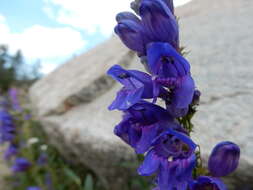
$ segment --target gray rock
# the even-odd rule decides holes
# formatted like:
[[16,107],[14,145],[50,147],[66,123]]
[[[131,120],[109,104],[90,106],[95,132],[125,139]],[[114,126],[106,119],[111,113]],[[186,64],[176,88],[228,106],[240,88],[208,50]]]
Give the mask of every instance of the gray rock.
[[[252,189],[253,171],[253,127],[252,110],[253,101],[252,97],[253,91],[252,71],[253,23],[250,19],[253,15],[253,2],[249,0],[195,0],[187,5],[175,10],[180,17],[181,43],[187,47],[186,49],[191,51],[187,57],[192,64],[192,73],[202,94],[199,110],[194,118],[195,130],[194,139],[202,148],[202,155],[206,161],[211,150],[218,142],[226,140],[233,141],[241,146],[242,154],[239,169],[232,175],[226,178],[231,187],[228,189],[243,189],[242,184],[246,185],[248,189]],[[121,189],[128,172],[118,165],[123,162],[136,160],[132,150],[113,135],[113,128],[120,120],[120,112],[108,112],[106,108],[113,99],[120,86],[113,83],[104,74],[110,66],[117,63],[125,66],[142,68],[136,57],[122,46],[118,40],[112,39],[106,43],[83,55],[67,63],[51,74],[35,84],[30,91],[31,98],[39,119],[41,120],[45,129],[50,135],[52,142],[59,147],[59,150],[69,158],[81,163],[90,168],[104,181],[109,183],[112,190]]]
[[[219,141],[230,140],[241,146],[241,159],[239,169],[229,178],[227,178],[228,183],[233,186],[244,184],[248,184],[251,189],[253,188],[252,182],[253,178],[253,144],[253,118],[252,120],[253,111],[252,107],[253,103],[253,81],[252,77],[253,65],[252,67],[253,40],[252,36],[253,30],[253,23],[250,18],[253,16],[253,2],[249,0],[244,0],[240,1],[236,0],[208,1],[208,11],[205,11],[207,0],[196,0],[178,10],[178,14],[182,13],[182,18],[180,21],[182,42],[190,52],[188,58],[192,65],[192,71],[198,87],[202,92],[201,102],[199,109],[193,121],[196,127],[195,128],[194,140],[202,146],[202,154],[206,159],[212,149]],[[235,189],[244,189],[241,186]]]
[[101,95],[106,91],[113,86],[113,80],[105,75],[107,70],[112,64],[120,64],[126,67],[133,58],[134,54],[125,48],[118,39],[114,37],[112,40],[108,41],[86,53],[76,57],[66,63],[46,77],[45,77],[33,85],[30,91],[32,102],[36,102],[35,106],[39,116],[41,116],[64,113],[73,107],[82,103],[86,103],[90,102],[97,97]]

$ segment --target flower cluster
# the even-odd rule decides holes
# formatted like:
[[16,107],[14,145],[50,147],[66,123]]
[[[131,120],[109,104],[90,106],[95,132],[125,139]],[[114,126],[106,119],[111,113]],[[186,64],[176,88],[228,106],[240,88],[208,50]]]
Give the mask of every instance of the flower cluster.
[[[9,103],[8,98],[6,98],[0,102],[0,144],[8,144],[7,148],[4,152],[4,159],[10,163],[11,163],[11,171],[15,174],[28,171],[32,166],[32,164],[28,159],[23,157],[19,154],[22,147],[18,141],[18,136],[19,130],[16,126],[15,124],[15,120],[11,111],[15,113],[21,113],[22,109],[20,106],[18,98],[18,93],[17,89],[13,88],[12,87],[9,91],[9,98],[11,103]],[[38,190],[41,188],[37,187],[29,187],[26,189],[31,189]]]
[[[196,110],[196,106],[199,101],[200,93],[196,88],[195,83],[191,75],[191,68],[189,63],[183,56],[182,49],[179,42],[179,29],[177,20],[174,11],[173,0],[141,0],[136,9],[137,15],[130,12],[125,12],[119,13],[116,17],[117,24],[115,28],[115,32],[126,46],[130,49],[136,52],[145,66],[148,73],[136,70],[127,70],[118,65],[114,65],[108,70],[108,74],[114,79],[124,85],[118,92],[115,99],[109,107],[109,110],[117,109],[123,112],[123,120],[114,128],[114,133],[133,148],[137,154],[145,154],[145,160],[138,169],[139,174],[145,176],[156,174],[156,178],[155,182],[156,186],[155,190],[205,190],[209,189],[220,190],[226,190],[225,186],[219,177],[227,175],[232,172],[237,168],[240,154],[240,150],[238,146],[231,142],[221,142],[214,149],[210,156],[208,166],[209,172],[201,172],[202,166],[199,162],[200,158],[196,143],[189,137],[192,130],[192,125],[190,120]],[[163,101],[163,105],[156,104],[158,98]]]

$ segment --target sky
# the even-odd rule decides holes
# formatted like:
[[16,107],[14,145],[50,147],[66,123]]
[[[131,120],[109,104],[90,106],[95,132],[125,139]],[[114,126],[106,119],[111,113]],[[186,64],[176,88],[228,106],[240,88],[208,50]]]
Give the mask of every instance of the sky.
[[[114,18],[117,13],[123,11],[130,11],[129,5],[132,0],[0,0],[0,44],[8,45],[10,53],[14,53],[20,49],[25,57],[25,61],[30,65],[39,61],[41,65],[41,72],[45,74],[49,73],[58,66],[75,56],[80,54],[86,51],[107,39],[112,35],[112,32],[116,22]],[[175,5],[181,5],[191,0],[174,0]]]

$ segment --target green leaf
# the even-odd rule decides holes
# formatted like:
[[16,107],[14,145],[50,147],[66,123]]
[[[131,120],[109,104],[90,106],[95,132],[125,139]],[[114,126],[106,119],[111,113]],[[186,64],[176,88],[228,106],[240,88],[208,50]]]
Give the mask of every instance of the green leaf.
[[84,190],[93,190],[93,180],[92,176],[88,174],[85,180],[84,186]]
[[75,174],[71,169],[65,167],[64,170],[65,174],[73,181],[79,186],[81,186],[81,181],[80,177]]

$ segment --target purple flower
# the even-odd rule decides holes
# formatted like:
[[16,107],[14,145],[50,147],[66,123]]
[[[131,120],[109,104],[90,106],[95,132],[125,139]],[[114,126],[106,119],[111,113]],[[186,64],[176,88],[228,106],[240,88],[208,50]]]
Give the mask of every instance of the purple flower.
[[188,182],[192,179],[192,172],[196,164],[196,157],[194,152],[196,145],[188,136],[183,133],[169,129],[163,133],[154,140],[153,141],[153,147],[147,154],[143,163],[139,168],[138,171],[140,175],[147,176],[151,175],[158,172],[157,183],[160,190],[186,190]]
[[175,117],[179,117],[184,115],[187,113],[189,104],[191,104],[193,98],[195,86],[194,82],[190,74],[190,65],[187,60],[182,57],[170,44],[157,42],[158,43],[151,43],[148,48],[147,53],[148,66],[151,73],[153,77],[153,81],[154,89],[153,88],[154,97],[157,97],[159,93],[159,88],[164,87],[170,89],[169,102],[167,99],[167,107],[171,114]]
[[16,173],[19,172],[23,172],[27,170],[31,167],[31,163],[25,158],[16,158],[16,159],[12,167],[11,168],[12,171]]
[[[147,50],[147,54],[148,66],[150,71],[152,75],[157,76],[162,79],[168,79],[172,78],[176,79],[180,77],[183,77],[189,74],[190,74],[190,65],[187,60],[180,55],[171,45],[167,43],[156,42],[154,43],[150,43]],[[163,84],[166,85],[166,83]],[[170,86],[170,84],[167,85]]]
[[123,87],[117,94],[116,98],[109,107],[109,110],[117,109],[122,110],[128,109],[131,106],[138,102],[142,99],[151,98],[153,97],[153,93],[151,76],[145,73],[139,71],[133,70],[126,70],[122,68],[122,67],[118,65],[115,65],[108,70],[108,75],[109,75],[114,79],[121,83]]
[[118,23],[114,29],[115,33],[119,36],[121,40],[128,48],[137,52],[141,55],[144,55],[145,53],[145,47],[147,42],[144,34],[144,30],[142,26],[141,22],[139,18],[133,14],[129,12],[121,12],[123,13],[119,13],[116,17],[116,19]]
[[3,144],[5,142],[10,142],[14,139],[15,135],[15,127],[13,123],[13,119],[11,115],[9,113],[5,108],[0,109],[0,144]]
[[199,90],[195,90],[194,93],[192,101],[192,105],[198,105],[200,101],[201,92]]
[[11,143],[5,151],[4,154],[4,159],[7,160],[8,160],[12,157],[16,155],[17,155],[18,151],[18,149],[16,145]]
[[166,110],[159,106],[146,102],[140,102],[142,103],[137,103],[125,111],[122,121],[115,127],[114,132],[119,137],[124,141],[135,149],[137,153],[145,153],[149,148],[151,144],[153,139],[157,137],[158,134],[169,128],[179,128],[179,124],[175,123],[173,119]]
[[[230,142],[222,142],[215,147],[209,159],[208,167],[212,177],[204,176],[197,176],[193,180],[193,171],[196,175],[203,169],[201,164],[197,164],[198,157],[195,153],[196,145],[189,136],[192,128],[188,126],[199,102],[201,93],[195,89],[195,83],[191,75],[189,62],[181,55],[181,49],[179,45],[179,32],[178,23],[174,14],[174,7],[173,0],[136,0],[130,5],[137,15],[129,12],[125,12],[119,13],[116,17],[117,25],[115,28],[115,32],[127,47],[137,52],[140,59],[149,74],[134,70],[125,70],[118,65],[113,66],[108,72],[111,77],[121,83],[123,87],[117,94],[116,98],[109,107],[109,110],[117,109],[123,111],[123,120],[114,128],[114,133],[118,136],[125,142],[135,149],[137,154],[145,154],[145,158],[142,164],[138,169],[138,173],[143,176],[156,175],[156,187],[152,190],[226,190],[225,186],[221,180],[217,178],[228,174],[234,171],[238,165],[240,154],[240,150],[238,146]],[[155,104],[159,97],[165,103],[166,109]],[[152,103],[146,102],[147,99],[153,99]]]
[[211,174],[216,177],[220,177],[225,176],[233,172],[238,167],[240,155],[240,148],[235,144],[231,142],[225,141],[227,142],[222,142],[216,145],[212,152],[208,162],[208,167]]
[[16,111],[22,111],[22,109],[20,105],[20,103],[18,97],[18,90],[15,88],[10,88],[9,92],[8,90],[9,95],[12,105],[13,110]]
[[48,160],[47,154],[45,153],[41,153],[41,154],[38,159],[37,162],[38,165],[42,166],[46,164],[47,164]]
[[[149,42],[166,42],[170,43],[173,47],[177,49],[179,45],[179,30],[177,21],[170,9],[172,5],[171,4],[171,3],[166,4],[163,0],[142,0],[139,11],[141,16],[145,34],[149,40]],[[170,7],[166,6],[170,4]]]
[[207,176],[200,176],[198,179],[191,182],[190,183],[190,190],[227,190],[226,186],[225,185],[220,179]]
[[164,0],[152,0],[154,1],[147,0],[143,0],[140,5],[139,11],[141,16],[141,19],[132,13],[126,12],[119,13],[116,17],[117,24],[114,30],[116,34],[120,37],[121,41],[129,48],[137,52],[138,52],[139,56],[142,56],[146,55],[146,47],[148,43],[153,42],[165,42],[170,43],[173,47],[177,49],[179,45],[179,38],[178,25],[175,17],[171,11],[174,11],[173,2],[169,0],[166,4]]
[[41,190],[41,188],[36,186],[30,186],[32,187],[28,187],[27,190]]

